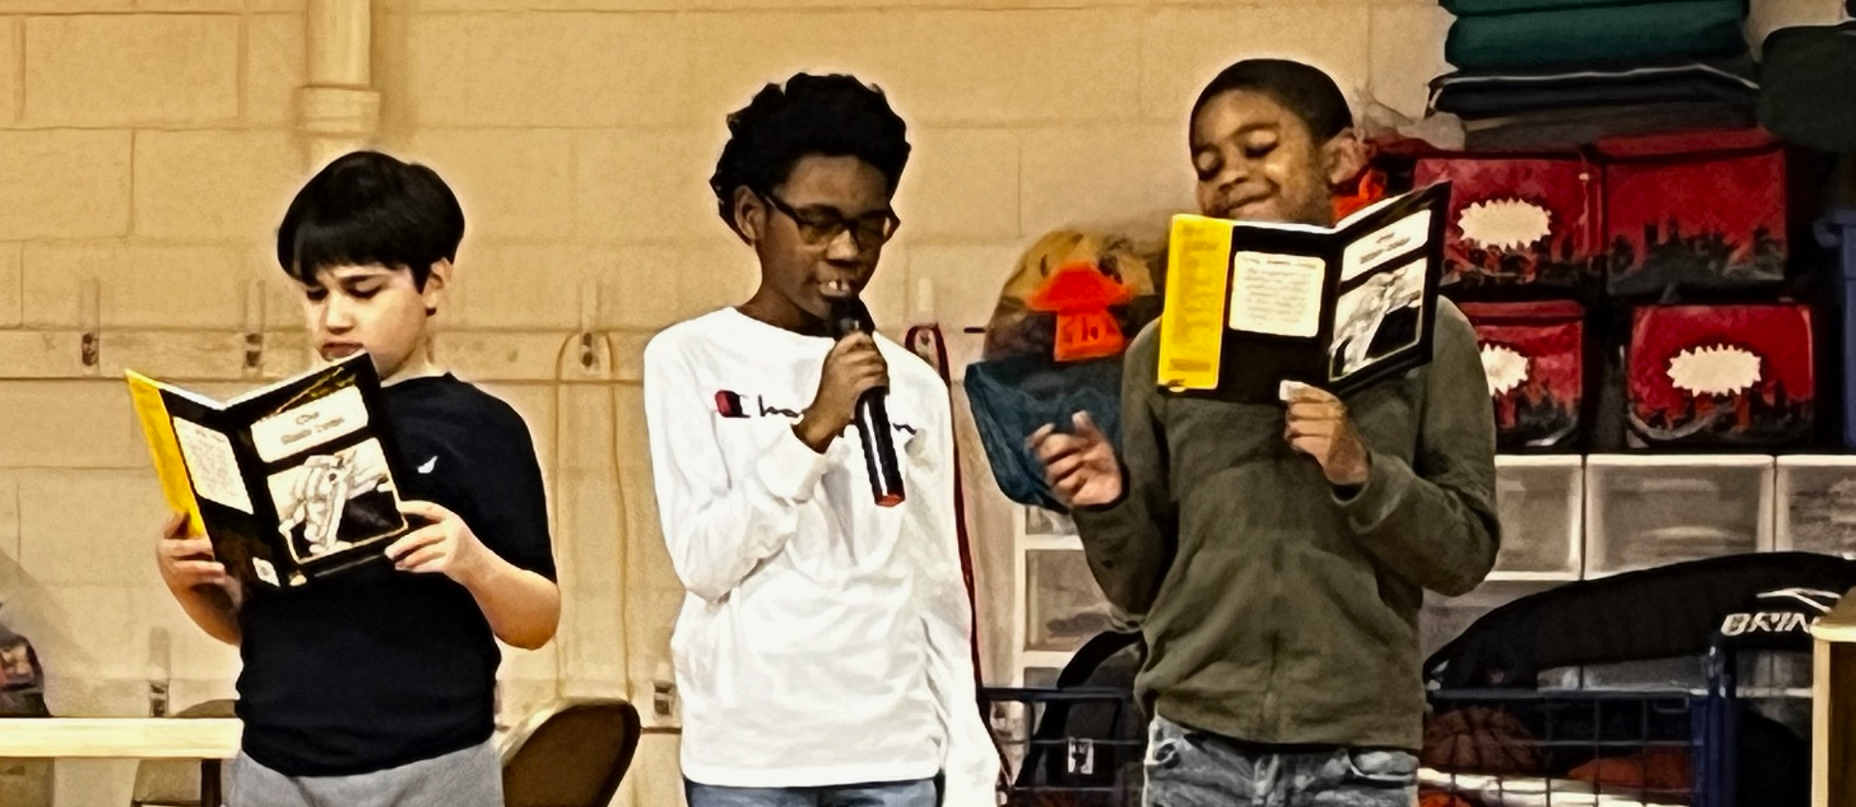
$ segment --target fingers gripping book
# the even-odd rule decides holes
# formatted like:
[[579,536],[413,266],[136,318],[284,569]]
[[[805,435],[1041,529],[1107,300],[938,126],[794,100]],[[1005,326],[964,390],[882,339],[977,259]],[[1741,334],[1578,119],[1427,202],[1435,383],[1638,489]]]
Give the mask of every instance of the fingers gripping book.
[[1343,396],[1428,362],[1443,261],[1442,247],[1450,185],[1442,183],[1365,208],[1332,227],[1232,221],[1191,215],[1174,216],[1170,236],[1166,300],[1159,331],[1159,386],[1172,393],[1250,402],[1278,399],[1282,381],[1301,381]]
[[189,534],[208,536],[220,561],[242,582],[291,589],[356,566],[385,559],[384,549],[412,527],[400,512],[397,479],[406,477],[386,414],[380,383],[369,355],[361,353],[224,402],[130,371],[125,374],[167,503],[174,511],[187,514]]

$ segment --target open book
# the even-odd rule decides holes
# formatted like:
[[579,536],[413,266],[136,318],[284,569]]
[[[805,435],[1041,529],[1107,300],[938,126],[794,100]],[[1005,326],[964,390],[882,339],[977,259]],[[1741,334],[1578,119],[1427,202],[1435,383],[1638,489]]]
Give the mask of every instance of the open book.
[[1353,214],[1332,228],[1223,220],[1191,215],[1174,216],[1171,229],[1165,303],[1160,326],[1158,385],[1172,392],[1251,402],[1277,399],[1282,381],[1301,381],[1341,396],[1429,362],[1450,185],[1443,183],[1384,200]]
[[209,536],[218,559],[240,580],[285,589],[371,561],[384,560],[387,544],[410,529],[400,511],[396,479],[405,477],[387,420],[379,380],[369,355],[361,353],[222,403],[129,370],[125,375],[169,507],[188,516],[190,534]]

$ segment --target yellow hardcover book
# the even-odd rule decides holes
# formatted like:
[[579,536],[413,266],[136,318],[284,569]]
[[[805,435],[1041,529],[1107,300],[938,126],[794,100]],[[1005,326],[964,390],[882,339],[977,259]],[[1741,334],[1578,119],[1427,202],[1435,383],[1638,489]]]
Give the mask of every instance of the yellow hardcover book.
[[187,515],[189,533],[210,539],[214,555],[243,583],[290,589],[361,566],[385,563],[384,547],[413,527],[401,513],[397,479],[407,478],[371,357],[360,353],[222,402],[132,370],[124,374],[168,506]]
[[1191,215],[1176,215],[1171,222],[1165,300],[1159,331],[1157,386],[1172,394],[1251,403],[1280,400],[1284,382],[1306,383],[1343,397],[1430,362],[1436,305],[1442,276],[1444,233],[1450,188],[1440,183],[1373,204],[1331,227],[1275,222],[1234,221]]
[[1225,302],[1228,297],[1232,229],[1229,221],[1184,214],[1172,218],[1169,242],[1165,301],[1159,330],[1158,384],[1171,390],[1212,390],[1218,387],[1225,337]]
[[149,447],[153,464],[169,508],[174,512],[187,514],[187,535],[205,536],[205,528],[174,430],[173,424],[157,381],[133,371],[125,371],[133,405]]

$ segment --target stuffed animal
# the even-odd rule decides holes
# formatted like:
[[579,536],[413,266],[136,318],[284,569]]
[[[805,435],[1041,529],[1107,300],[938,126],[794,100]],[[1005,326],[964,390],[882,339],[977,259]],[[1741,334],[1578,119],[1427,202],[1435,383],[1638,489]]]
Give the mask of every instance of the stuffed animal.
[[983,358],[1036,355],[1060,362],[1117,356],[1130,338],[1160,313],[1162,288],[1157,270],[1164,261],[1164,245],[1138,246],[1132,237],[1066,228],[1045,235],[1025,251],[1003,288],[987,330]]

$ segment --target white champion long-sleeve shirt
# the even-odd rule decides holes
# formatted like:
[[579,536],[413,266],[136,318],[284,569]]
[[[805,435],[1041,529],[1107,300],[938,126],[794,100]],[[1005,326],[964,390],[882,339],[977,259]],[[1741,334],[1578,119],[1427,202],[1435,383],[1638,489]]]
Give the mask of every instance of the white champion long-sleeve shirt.
[[946,807],[992,807],[998,755],[978,711],[969,643],[974,624],[959,565],[953,494],[953,436],[947,389],[928,364],[887,338],[876,338],[889,369],[887,406],[907,499],[892,509],[875,505],[855,430],[835,440],[822,456],[799,440],[792,427],[814,397],[832,340],[793,333],[725,309],[670,327],[651,340],[644,353],[644,399],[659,510],[667,549],[687,593],[671,642],[683,702],[682,765],[684,776],[701,784],[742,787],[805,787],[916,780],[946,773]]

